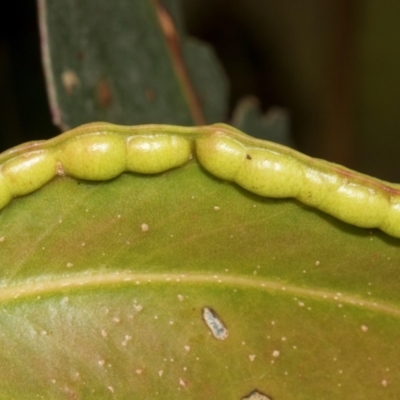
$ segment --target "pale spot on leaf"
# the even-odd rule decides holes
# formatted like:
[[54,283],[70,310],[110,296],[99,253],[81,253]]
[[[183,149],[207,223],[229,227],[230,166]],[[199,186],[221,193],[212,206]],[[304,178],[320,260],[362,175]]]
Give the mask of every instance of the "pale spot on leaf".
[[241,400],[271,400],[271,398],[266,395],[262,393],[257,390],[254,390],[248,395],[241,398]]
[[278,356],[279,358],[280,352],[281,351],[276,350],[275,349],[272,353],[272,356],[277,358]]
[[182,387],[186,387],[187,385],[186,381],[181,378],[179,378],[179,383]]
[[78,76],[75,71],[71,70],[65,70],[61,75],[61,80],[65,90],[68,95],[70,95],[74,92],[75,88],[79,86],[80,84],[80,80]]
[[142,305],[136,305],[135,303],[134,307],[135,311],[139,312],[142,311],[143,307]]
[[144,222],[141,226],[142,231],[145,232],[149,230],[149,228],[148,224],[145,223]]

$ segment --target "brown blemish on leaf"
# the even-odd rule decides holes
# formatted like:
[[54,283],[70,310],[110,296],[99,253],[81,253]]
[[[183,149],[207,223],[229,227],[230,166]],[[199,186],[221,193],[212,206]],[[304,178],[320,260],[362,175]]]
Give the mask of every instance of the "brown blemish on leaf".
[[97,97],[100,108],[104,109],[108,107],[110,105],[112,98],[112,92],[109,83],[106,79],[102,78],[103,79],[100,79],[97,85]]
[[83,61],[85,58],[85,53],[82,51],[78,51],[77,54],[77,58],[79,61]]
[[151,88],[150,88],[145,91],[145,97],[148,102],[152,102],[157,98],[155,90]]

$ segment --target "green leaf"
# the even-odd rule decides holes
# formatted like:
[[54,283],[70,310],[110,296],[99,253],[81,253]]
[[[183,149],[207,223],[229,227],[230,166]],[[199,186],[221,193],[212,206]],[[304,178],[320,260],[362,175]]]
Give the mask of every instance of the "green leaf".
[[54,122],[64,128],[74,127],[83,123],[101,120],[123,124],[155,123],[159,122],[185,125],[202,124],[221,121],[226,117],[228,82],[211,48],[204,44],[187,38],[183,29],[177,0],[170,0],[162,3],[149,0],[138,1],[122,0],[115,1],[99,0],[94,3],[89,1],[66,1],[38,0],[43,58],[52,113]]
[[[108,182],[94,183],[58,177],[34,194],[16,199],[0,213],[0,255],[1,259],[0,326],[0,398],[84,398],[241,399],[256,390],[271,399],[395,398],[400,390],[398,334],[400,326],[399,241],[380,232],[355,228],[291,200],[264,199],[212,177],[193,161],[184,167],[154,176],[127,174]],[[229,332],[227,338],[221,341],[214,337],[202,317],[204,306],[213,309]]]
[[285,110],[279,107],[271,108],[264,116],[261,111],[259,101],[253,97],[246,97],[238,105],[233,115],[232,125],[238,129],[252,136],[282,144],[286,146],[295,147],[290,135],[290,120],[289,113]]

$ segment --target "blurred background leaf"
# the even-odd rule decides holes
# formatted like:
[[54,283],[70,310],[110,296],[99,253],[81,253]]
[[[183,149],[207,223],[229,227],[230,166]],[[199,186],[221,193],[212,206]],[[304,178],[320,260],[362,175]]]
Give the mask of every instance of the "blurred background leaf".
[[[231,84],[230,110],[222,119],[229,123],[234,107],[243,96],[253,95],[259,98],[262,110],[266,111],[272,106],[280,106],[289,110],[292,132],[297,148],[311,155],[337,162],[387,180],[400,181],[400,172],[397,166],[397,150],[400,144],[400,123],[398,109],[400,98],[400,86],[398,77],[400,36],[397,22],[400,15],[400,7],[397,1],[377,2],[370,0],[355,2],[339,0],[297,2],[293,0],[283,2],[267,1],[181,0],[184,12],[180,30],[185,24],[190,35],[211,43],[223,65]],[[8,0],[0,18],[0,145],[3,150],[24,141],[54,136],[57,132],[50,122],[40,58],[37,16],[34,0],[27,0],[22,3]],[[137,113],[130,111],[132,119]]]
[[128,125],[148,123],[171,123],[183,125],[203,124],[221,121],[226,114],[228,84],[224,74],[210,47],[197,41],[186,39],[180,19],[179,4],[176,0],[170,0],[165,2],[151,1],[134,2],[121,0],[110,2],[106,0],[97,1],[95,5],[79,1],[57,2],[38,0],[44,63],[54,123],[66,129],[88,122],[99,120]]

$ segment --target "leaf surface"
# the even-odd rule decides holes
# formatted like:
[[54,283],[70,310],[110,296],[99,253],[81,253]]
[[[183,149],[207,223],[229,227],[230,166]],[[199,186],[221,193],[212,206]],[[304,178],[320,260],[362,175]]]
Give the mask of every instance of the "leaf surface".
[[[380,232],[355,228],[291,200],[264,199],[210,176],[193,161],[184,167],[154,176],[127,174],[108,182],[94,183],[58,177],[34,194],[16,199],[0,213],[0,257],[1,261],[0,326],[0,398],[83,398],[242,399],[255,391],[273,399],[396,398],[400,388],[398,336],[400,325],[399,241]],[[215,338],[202,316],[205,307],[213,310],[229,332],[224,341]]]
[[108,1],[104,0],[94,2],[77,0],[65,2],[50,0],[38,0],[43,59],[52,114],[55,123],[65,129],[71,128],[87,122],[104,121],[129,125],[148,123],[169,123],[188,125],[218,122],[224,119],[226,114],[228,85],[227,80],[211,48],[207,45],[186,37],[181,20],[179,4],[176,0],[163,1],[145,0],[138,2],[127,0]]

